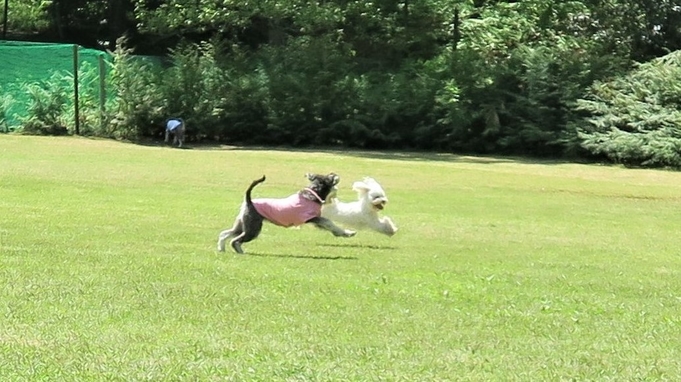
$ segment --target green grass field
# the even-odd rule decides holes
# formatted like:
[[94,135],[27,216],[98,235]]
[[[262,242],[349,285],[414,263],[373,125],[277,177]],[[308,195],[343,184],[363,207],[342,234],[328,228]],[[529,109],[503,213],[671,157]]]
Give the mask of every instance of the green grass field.
[[[3,135],[0,139],[0,377],[4,381],[439,381],[676,380],[681,374],[681,250],[678,243],[681,212],[681,173],[626,169],[617,167],[440,155],[356,152],[276,151],[228,148],[174,149],[101,140]],[[339,198],[354,199],[351,183],[368,174],[381,181],[391,201],[385,211],[401,229],[392,239],[367,231],[345,240],[311,227],[287,229],[266,225],[258,240],[244,245],[247,255],[215,252],[218,231],[230,227],[249,182],[265,173],[269,179],[254,191],[255,197],[285,196],[306,185],[305,172],[332,172],[340,174]]]

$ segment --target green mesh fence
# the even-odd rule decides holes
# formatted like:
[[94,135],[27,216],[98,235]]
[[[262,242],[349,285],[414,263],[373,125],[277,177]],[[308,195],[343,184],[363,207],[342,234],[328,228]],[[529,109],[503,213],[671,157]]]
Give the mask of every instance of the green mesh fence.
[[[31,99],[27,91],[26,84],[50,81],[54,75],[63,75],[65,82],[69,76],[73,84],[74,52],[74,44],[55,44],[9,41],[0,41],[0,120],[4,116],[6,126],[10,128],[19,126],[22,118],[28,117],[27,112]],[[78,56],[79,73],[87,66],[89,72],[98,71],[100,56],[108,61],[109,55],[101,51],[78,47]],[[74,109],[75,87],[72,83],[69,90],[70,100],[68,107]],[[93,84],[83,84],[79,79],[79,89],[91,89]],[[92,76],[83,76],[87,81],[92,81]],[[73,130],[73,125],[68,127]]]

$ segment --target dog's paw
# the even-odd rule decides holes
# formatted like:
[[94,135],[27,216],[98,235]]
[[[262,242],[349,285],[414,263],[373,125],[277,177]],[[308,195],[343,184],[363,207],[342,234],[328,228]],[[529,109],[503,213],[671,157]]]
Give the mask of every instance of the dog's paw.
[[231,245],[234,250],[237,254],[244,254],[244,252],[239,242],[233,240],[231,243]]
[[357,232],[355,231],[349,230],[345,230],[344,233],[343,237],[351,237],[355,236]]
[[396,226],[390,218],[386,217],[379,223],[381,223],[377,230],[377,231],[387,235],[388,236],[393,236],[398,230],[397,226]]
[[384,232],[387,236],[392,236],[396,234],[398,230],[398,228],[393,226],[389,226]]
[[355,235],[356,233],[356,231],[349,230],[345,229],[338,229],[332,231],[333,235],[337,237],[351,237]]

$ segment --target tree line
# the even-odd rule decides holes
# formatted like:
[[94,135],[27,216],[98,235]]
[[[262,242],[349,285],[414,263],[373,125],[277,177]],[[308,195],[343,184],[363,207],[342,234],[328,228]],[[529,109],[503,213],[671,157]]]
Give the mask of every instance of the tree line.
[[[326,145],[378,149],[407,149],[601,159],[632,165],[681,167],[681,53],[681,6],[670,0],[497,1],[493,0],[225,0],[215,1],[191,0],[28,0],[10,3],[7,19],[11,35],[73,42],[114,51],[111,81],[117,90],[107,109],[107,125],[90,124],[85,114],[85,131],[97,135],[134,139],[159,134],[162,120],[173,114],[184,117],[192,140],[214,140],[238,144]],[[165,65],[152,65],[133,59],[134,54],[164,55]],[[58,123],[58,112],[45,124]]]

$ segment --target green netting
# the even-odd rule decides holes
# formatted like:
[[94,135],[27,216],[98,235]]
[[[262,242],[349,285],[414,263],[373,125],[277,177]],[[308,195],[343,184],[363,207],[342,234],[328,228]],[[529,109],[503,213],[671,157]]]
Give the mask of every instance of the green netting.
[[[48,81],[55,73],[73,76],[74,49],[72,44],[55,44],[9,41],[0,41],[0,101],[9,97],[9,102],[5,102],[5,114],[6,122],[9,127],[18,126],[22,117],[27,117],[27,107],[31,101],[24,84]],[[94,70],[98,70],[100,55],[108,60],[110,55],[101,51],[79,47],[78,52],[79,74],[85,65]],[[70,92],[70,107],[73,108],[74,92],[72,88]],[[84,85],[79,80],[79,89]],[[2,117],[2,109],[0,109],[0,118]],[[4,105],[0,103],[0,108]]]

